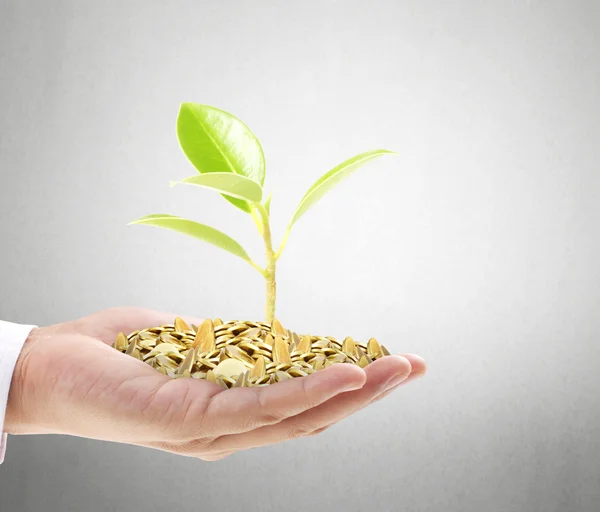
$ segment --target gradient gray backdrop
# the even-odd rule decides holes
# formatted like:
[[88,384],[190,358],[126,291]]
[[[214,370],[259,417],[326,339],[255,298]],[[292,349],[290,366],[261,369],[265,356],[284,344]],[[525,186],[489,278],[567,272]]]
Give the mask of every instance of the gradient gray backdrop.
[[299,511],[593,512],[600,502],[600,322],[599,163],[600,5],[597,1],[215,1],[164,1],[0,0],[0,319],[42,325],[68,320],[114,305],[137,305],[201,316],[262,318],[263,285],[245,263],[199,242],[153,228],[125,226],[133,218],[157,212],[187,215],[230,232],[260,259],[261,247],[250,220],[210,192],[186,187],[169,189],[169,181],[194,174],[175,141],[174,122],[181,100],[218,105],[245,120],[262,141],[268,158],[268,185],[274,192],[274,230],[278,239],[302,193],[322,172],[354,153],[380,146],[400,151],[399,158],[379,161],[341,185],[298,224],[280,263],[278,317],[291,329],[363,339],[374,335],[395,351],[418,352],[429,361],[429,375],[318,437],[240,454],[214,464],[145,449],[68,437],[11,437],[6,463],[0,467],[0,511]]

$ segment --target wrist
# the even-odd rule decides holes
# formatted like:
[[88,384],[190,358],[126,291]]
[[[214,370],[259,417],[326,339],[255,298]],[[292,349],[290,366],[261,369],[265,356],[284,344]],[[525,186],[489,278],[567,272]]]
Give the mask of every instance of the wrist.
[[4,424],[4,431],[9,434],[22,434],[37,433],[35,418],[31,411],[35,411],[34,401],[36,386],[32,381],[35,377],[34,372],[30,371],[30,363],[33,351],[40,338],[41,329],[36,327],[31,330],[27,338],[17,359],[13,373],[10,386]]

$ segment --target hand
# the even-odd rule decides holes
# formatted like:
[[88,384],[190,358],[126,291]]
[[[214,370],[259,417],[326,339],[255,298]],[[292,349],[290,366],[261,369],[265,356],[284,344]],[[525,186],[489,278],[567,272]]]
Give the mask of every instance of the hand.
[[[16,366],[8,401],[5,428],[8,433],[19,434],[57,433],[144,446],[208,460],[218,460],[238,451],[320,433],[339,421],[379,399],[402,383],[408,382],[425,373],[425,362],[416,355],[388,356],[376,361],[364,369],[351,364],[336,364],[306,377],[291,379],[269,386],[254,388],[237,388],[226,390],[208,381],[187,378],[175,379],[163,375],[141,361],[116,351],[110,346],[118,334],[172,322],[177,315],[132,308],[116,308],[103,311],[75,321],[34,329],[25,344]],[[182,317],[188,323],[201,324],[201,319]]]

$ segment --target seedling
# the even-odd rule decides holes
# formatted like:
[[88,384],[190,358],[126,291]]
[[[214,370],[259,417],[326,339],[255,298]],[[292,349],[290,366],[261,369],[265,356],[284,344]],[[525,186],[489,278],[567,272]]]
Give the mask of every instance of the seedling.
[[161,373],[173,378],[188,377],[208,380],[225,388],[266,386],[292,378],[303,377],[337,363],[350,363],[364,368],[375,360],[389,355],[388,350],[373,337],[363,344],[348,337],[341,341],[331,337],[301,335],[284,328],[274,316],[276,303],[276,267],[293,227],[303,215],[333,187],[360,167],[374,159],[394,152],[379,149],[366,152],[349,159],[330,170],[314,183],[303,196],[276,250],[273,245],[270,218],[271,195],[265,196],[263,189],[266,172],[265,158],[260,143],[247,126],[233,115],[214,107],[191,103],[182,103],[177,120],[177,134],[180,146],[199,174],[170,184],[182,184],[203,187],[219,192],[229,203],[251,216],[264,242],[266,258],[264,267],[255,262],[237,241],[217,229],[188,219],[166,214],[153,214],[136,220],[131,224],[145,224],[173,230],[207,242],[241,258],[262,275],[266,284],[266,322],[232,320],[225,322],[218,318],[204,320],[200,326],[189,325],[178,317],[173,323],[139,330],[126,335],[120,332],[113,345],[115,349],[143,361]]
[[130,223],[155,226],[172,230],[200,239],[241,258],[262,275],[266,284],[266,296],[265,315],[267,324],[273,324],[276,305],[276,271],[277,263],[285,248],[292,229],[299,219],[332,188],[365,164],[381,156],[395,154],[390,150],[378,149],[365,152],[346,160],[326,173],[313,184],[303,196],[286,229],[278,249],[274,249],[270,218],[271,193],[266,197],[263,188],[266,175],[265,157],[259,140],[243,122],[231,114],[215,107],[193,103],[182,103],[177,118],[177,135],[180,147],[199,174],[171,183],[171,187],[181,184],[207,188],[219,192],[230,204],[251,216],[264,242],[266,260],[264,266],[255,262],[237,241],[217,229],[188,219],[166,214],[155,214],[146,216]]

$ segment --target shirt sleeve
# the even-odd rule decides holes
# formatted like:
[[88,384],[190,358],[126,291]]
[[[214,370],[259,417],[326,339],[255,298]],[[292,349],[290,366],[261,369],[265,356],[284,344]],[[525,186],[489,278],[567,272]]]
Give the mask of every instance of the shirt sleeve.
[[5,322],[0,320],[0,464],[4,461],[4,457],[6,448],[7,436],[4,430],[4,424],[6,409],[11,382],[17,360],[24,344],[32,329],[36,327],[32,325],[24,325]]

